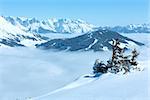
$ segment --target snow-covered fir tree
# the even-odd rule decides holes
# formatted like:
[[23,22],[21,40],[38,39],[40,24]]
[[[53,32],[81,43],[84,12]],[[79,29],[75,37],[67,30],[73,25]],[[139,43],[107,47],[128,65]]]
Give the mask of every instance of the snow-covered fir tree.
[[103,62],[98,59],[97,58],[94,64],[93,71],[94,74],[99,72],[103,73],[107,73],[108,68],[106,66]]
[[125,55],[125,48],[121,48],[120,45],[119,39],[115,39],[117,40],[113,40],[112,47],[112,55],[111,60],[110,58],[107,62],[107,64],[105,64],[101,61],[98,60],[98,58],[95,62],[93,69],[94,71],[93,70],[94,75],[96,73],[105,73],[109,72],[117,74],[117,73],[122,71],[125,74],[129,72],[130,72],[131,69],[133,69],[133,70],[137,68],[138,67],[133,67],[138,65],[138,64],[136,60],[136,59],[139,54],[136,50],[136,49],[133,50],[131,54],[132,55]]
[[[111,63],[109,63],[109,66],[112,66],[110,67],[112,69],[110,70],[112,73],[118,73],[120,71],[121,68],[120,68],[121,66],[120,65],[121,63],[120,63],[121,57],[123,57],[123,53],[124,53],[124,48],[122,48],[120,47],[120,43],[118,39],[115,40],[114,39],[112,44],[112,57],[109,62],[111,62]],[[111,65],[110,64],[111,64]]]

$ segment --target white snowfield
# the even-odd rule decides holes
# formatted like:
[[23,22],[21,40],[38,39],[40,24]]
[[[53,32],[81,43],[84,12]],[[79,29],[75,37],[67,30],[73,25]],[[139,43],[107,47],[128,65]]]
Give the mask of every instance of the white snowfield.
[[74,81],[71,83],[63,87],[50,92],[39,96],[34,97],[30,97],[26,99],[29,100],[37,100],[42,99],[46,97],[51,96],[53,94],[67,90],[73,89],[87,84],[97,80],[98,78],[99,77],[95,78],[85,78],[86,75],[84,75],[78,78]]
[[85,74],[92,73],[92,69],[94,61],[98,58],[104,61],[108,60],[111,56],[111,51],[99,52],[95,52],[97,53],[91,51],[87,52],[64,52],[44,51],[36,49],[30,48],[0,48],[0,100],[150,100],[150,82],[149,77],[150,73],[150,66],[149,68],[150,62],[149,55],[150,48],[149,41],[150,34],[131,34],[133,35],[128,34],[129,37],[134,39],[140,42],[144,42],[146,45],[136,49],[140,52],[140,54],[138,59],[139,65],[137,66],[143,68],[143,71],[137,71],[129,73],[125,75],[117,74],[111,74],[109,73],[102,75],[98,78],[84,78]]
[[[145,69],[143,69],[142,72],[138,72],[136,71],[129,74],[123,75],[122,74],[122,73],[115,75],[110,73],[104,74],[99,77],[93,78],[86,78],[83,76],[90,76],[88,75],[84,75],[76,79],[76,80],[69,84],[63,87],[47,93],[39,96],[26,98],[26,100],[52,100],[76,100],[80,99],[93,100],[98,100],[100,99],[105,100],[109,100],[111,97],[111,100],[121,100],[119,99],[128,100],[149,100],[149,96],[148,91],[149,86],[148,86],[150,82],[148,82],[148,76],[147,77],[148,71],[144,72]],[[142,65],[147,64],[146,62],[141,62]],[[145,78],[147,78],[147,79],[143,79],[143,74],[145,74]],[[122,85],[122,87],[117,88],[118,86]],[[140,77],[137,79],[135,79],[135,77]],[[144,84],[144,86],[141,86],[141,84]],[[143,81],[139,83],[139,81]],[[138,93],[141,92],[140,94]],[[138,67],[140,67],[139,65]]]

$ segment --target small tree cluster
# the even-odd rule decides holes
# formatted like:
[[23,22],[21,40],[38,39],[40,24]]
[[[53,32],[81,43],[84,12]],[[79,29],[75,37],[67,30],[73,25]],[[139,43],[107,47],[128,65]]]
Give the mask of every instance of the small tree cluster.
[[138,64],[136,60],[136,59],[139,54],[136,50],[136,49],[133,50],[131,54],[132,55],[127,55],[123,54],[125,53],[125,48],[121,48],[120,45],[120,43],[118,39],[117,39],[113,41],[112,46],[112,55],[111,60],[110,58],[107,62],[107,64],[103,64],[105,63],[98,61],[100,60],[96,60],[96,61],[93,68],[95,74],[96,73],[100,72],[103,73],[107,73],[108,71],[112,73],[116,73],[115,74],[121,71],[124,71],[124,74],[128,72],[131,72],[129,71],[135,67],[132,66],[137,66]]

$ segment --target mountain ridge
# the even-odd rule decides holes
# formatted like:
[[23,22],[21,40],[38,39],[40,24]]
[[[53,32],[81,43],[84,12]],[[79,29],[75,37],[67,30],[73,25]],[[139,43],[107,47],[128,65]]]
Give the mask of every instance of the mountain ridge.
[[111,50],[112,46],[111,47],[111,42],[115,39],[119,39],[119,42],[120,40],[122,46],[126,48],[130,48],[132,45],[130,44],[134,44],[134,46],[138,45],[140,46],[144,45],[144,44],[133,40],[124,36],[123,36],[116,32],[108,30],[102,30],[101,29],[91,32],[75,37],[71,38],[57,39],[53,39],[47,42],[39,44],[36,45],[37,48],[46,49],[44,50],[52,49],[57,50],[74,51],[87,51],[91,50],[96,51],[100,51]]
[[41,34],[44,33],[67,33],[71,34],[78,33],[86,33],[92,31],[94,31],[96,29],[108,29],[112,31],[115,31],[121,33],[150,33],[150,23],[138,24],[132,24],[121,26],[123,25],[109,26],[99,26],[92,24],[89,23],[80,19],[75,19],[61,18],[55,19],[57,18],[50,18],[42,20],[40,20],[34,17],[33,18],[21,17],[6,16],[2,16],[5,20],[11,23],[11,24],[16,26],[22,30],[26,32],[37,33]]
[[[79,20],[61,19],[48,19],[46,23],[46,21],[41,21],[41,22],[35,18],[30,18],[12,17],[8,17],[0,16],[0,45],[1,47],[6,46],[11,47],[18,46],[35,47],[36,43],[38,47],[38,43],[39,44],[47,42],[49,38],[46,37],[41,34],[44,33],[50,33],[48,32],[54,33],[61,32],[59,33],[65,34],[67,33],[72,34],[81,33],[80,32],[85,35],[81,35],[79,34],[77,37],[68,39],[52,39],[50,45],[50,46],[54,46],[57,48],[61,49],[62,50],[67,49],[71,51],[74,51],[85,48],[85,51],[92,49],[95,51],[99,50],[110,49],[110,43],[105,43],[107,44],[103,43],[108,40],[111,35],[112,40],[113,39],[121,37],[122,39],[126,40],[128,39],[124,37],[115,32],[108,28],[109,29],[105,28],[97,27],[84,21],[77,19]],[[130,27],[131,29],[136,26],[132,25]],[[137,42],[132,40],[135,44],[139,44]],[[55,46],[55,41],[57,43],[58,47]],[[144,24],[143,26],[145,27],[148,25]],[[100,44],[96,45],[99,41],[100,41]],[[98,30],[101,32],[100,33],[96,31]],[[52,27],[49,29],[50,25]],[[100,47],[102,49],[97,49]],[[56,31],[55,28],[58,28]],[[51,43],[54,43],[53,45]],[[107,45],[106,47],[104,46]]]
[[145,23],[143,24],[131,24],[124,26],[118,26],[120,25],[116,26],[114,26],[112,27],[110,26],[98,27],[102,29],[107,29],[121,33],[150,33],[150,25],[148,22],[147,24]]
[[71,19],[63,18],[65,19],[61,18],[59,19],[51,18],[43,20],[39,20],[35,18],[29,18],[13,17],[9,17],[11,16],[5,17],[3,15],[3,19],[4,18],[13,25],[14,25],[27,32],[42,33],[85,33],[93,30],[95,27],[94,25],[90,24],[89,23],[84,21],[80,19]]

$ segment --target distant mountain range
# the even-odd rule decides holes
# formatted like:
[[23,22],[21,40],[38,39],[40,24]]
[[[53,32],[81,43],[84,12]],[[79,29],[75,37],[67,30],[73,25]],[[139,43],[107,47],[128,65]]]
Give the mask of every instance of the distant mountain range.
[[26,32],[41,33],[85,33],[91,31],[95,28],[95,26],[84,21],[79,19],[75,20],[67,19],[55,19],[55,18],[43,20],[39,20],[35,18],[31,18],[15,17],[9,17],[11,16],[5,17],[3,16],[4,19],[9,22],[13,25],[16,26],[22,30]]
[[48,41],[48,42],[37,45],[36,44],[37,48],[46,49],[46,50],[49,49],[59,50],[72,51],[87,51],[91,50],[96,51],[100,51],[111,50],[112,48],[111,44],[113,39],[119,39],[120,43],[121,41],[121,46],[126,48],[130,48],[134,43],[134,47],[136,45],[142,46],[140,45],[145,45],[141,43],[133,40],[129,38],[123,36],[116,32],[111,31],[107,30],[102,30],[100,29],[98,30],[81,35],[73,38],[59,39],[55,39]]
[[121,33],[150,33],[150,24],[138,24],[136,25],[132,24],[125,26],[113,26],[115,27],[107,26],[100,26],[100,27],[89,23],[79,19],[58,19],[52,18],[43,20],[39,20],[35,18],[28,18],[20,17],[2,16],[4,19],[13,25],[17,27],[23,31],[27,32],[36,33],[71,33],[69,34],[76,33],[86,33],[92,31],[96,29],[107,29]]
[[[135,32],[140,33],[140,32],[144,33],[148,33],[150,28],[149,24],[137,25],[139,26],[132,25],[125,27],[118,26],[114,27],[97,27],[93,25],[81,20],[61,19],[56,19],[38,20],[34,18],[11,17],[10,17],[0,16],[0,47],[19,47],[17,46],[26,47],[35,47],[45,49],[55,49],[60,50],[77,51],[81,50],[82,51],[94,50],[95,51],[110,50],[111,46],[110,42],[114,39],[119,38],[123,45],[128,48],[130,44],[140,45],[144,45],[143,44],[123,36],[116,32],[114,31],[120,31],[121,33],[126,32],[126,33]],[[45,33],[49,33],[74,34],[82,33],[84,34],[73,38],[61,39],[51,39],[42,35]],[[123,28],[124,30],[121,29]]]
[[150,33],[150,24],[139,24],[135,25],[133,24],[129,24],[131,25],[124,26],[120,26],[108,27],[110,26],[104,27],[100,27],[100,29],[106,29],[114,31],[121,33]]

